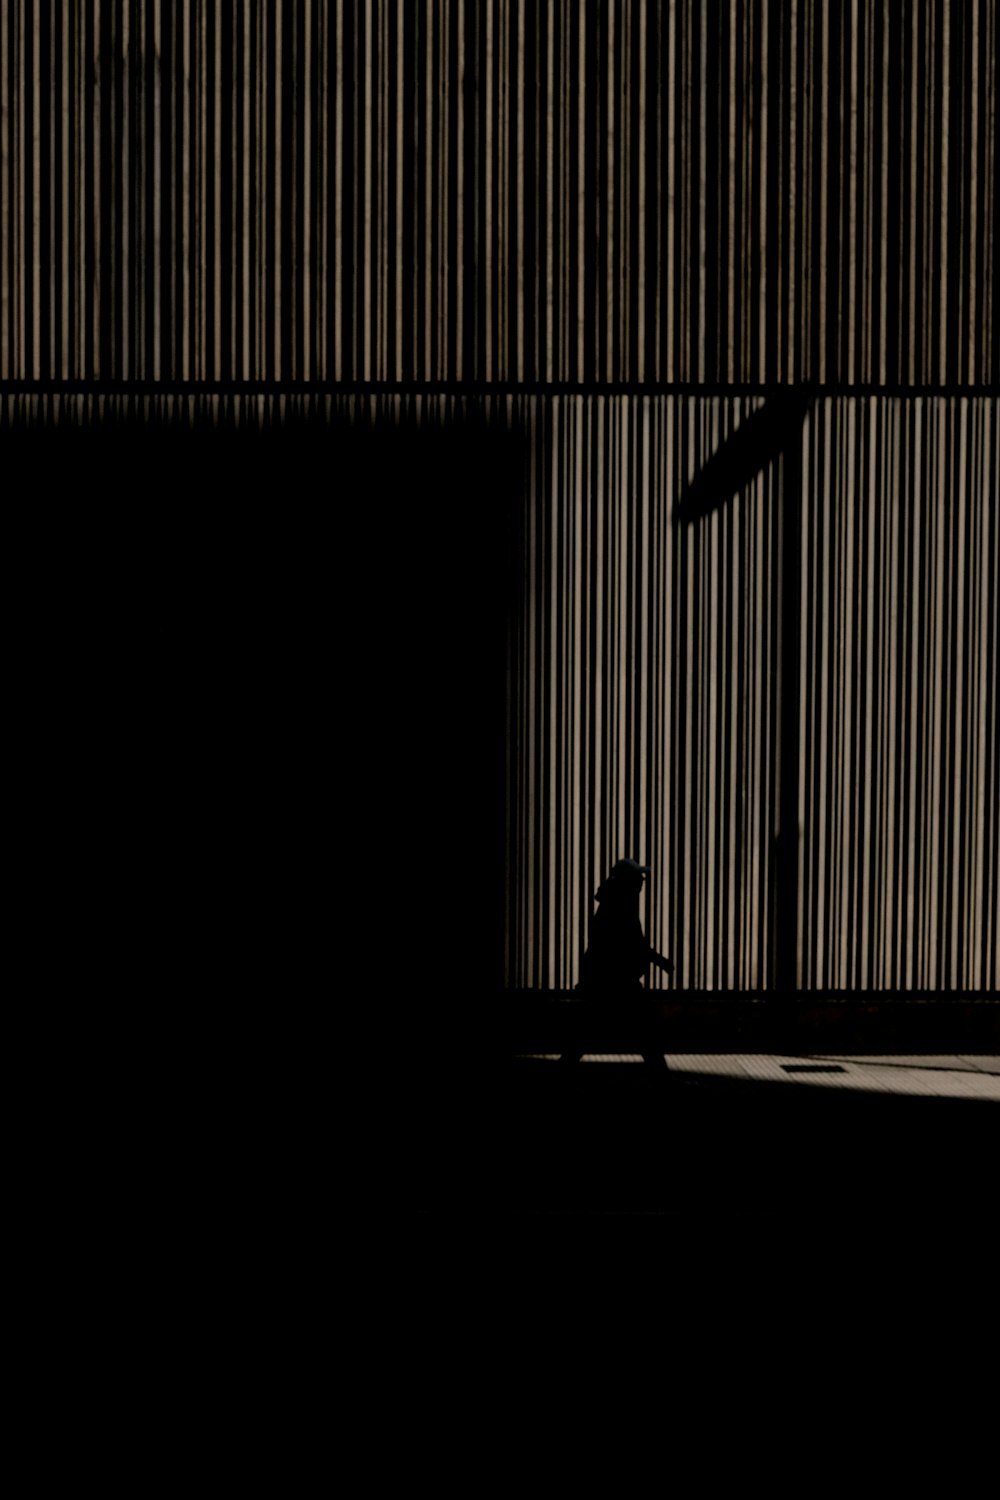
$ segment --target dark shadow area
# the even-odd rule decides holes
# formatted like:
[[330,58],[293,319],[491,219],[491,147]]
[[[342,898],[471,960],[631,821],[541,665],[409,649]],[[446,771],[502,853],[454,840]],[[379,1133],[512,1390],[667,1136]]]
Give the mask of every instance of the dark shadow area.
[[[23,411],[11,427],[7,409],[0,430],[5,469],[22,487],[10,503],[8,564],[27,603],[15,644],[39,710],[39,751],[51,768],[53,800],[80,876],[97,861],[147,914],[170,915],[168,925],[215,919],[184,901],[191,883],[211,888],[217,913],[230,877],[298,889],[307,902],[301,926],[315,921],[318,891],[337,880],[360,901],[393,951],[392,984],[418,977],[450,986],[473,965],[477,983],[502,981],[502,841],[507,507],[520,482],[518,441],[480,417],[369,411],[272,409],[261,423],[197,402],[172,418],[136,399],[119,412],[93,410],[82,423]],[[282,869],[270,861],[283,845]]]
[[[904,996],[886,996],[883,992],[791,995],[674,992],[658,994],[659,1042],[665,1052],[779,1053],[810,1057],[820,1052],[833,1059],[838,1052],[854,1055],[1000,1053],[1000,1006],[989,1001],[974,1001],[945,992],[911,992]],[[612,1053],[637,1050],[637,1034],[626,1018],[608,1007],[600,1014],[577,993],[517,991],[506,995],[493,1027],[500,1053],[558,1052],[575,1045],[583,1051]]]
[[[482,1177],[475,1204],[514,1213],[819,1213],[835,1219],[862,1213],[904,1213],[936,1218],[995,1215],[994,1166],[1000,1141],[1000,1108],[990,1102],[877,1094],[801,1083],[727,1079],[685,1071],[683,1056],[674,1056],[661,1080],[635,1064],[593,1063],[567,1073],[554,1063],[519,1061],[505,1069],[493,1129],[492,1172]],[[442,1205],[451,1197],[447,1175],[439,1179]]]
[[59,915],[38,951],[39,980],[52,980],[45,1019],[48,1056],[83,1113],[100,1096],[114,1136],[186,1151],[208,1201],[239,1172],[308,1204],[318,1174],[332,1171],[331,1113],[357,1094],[366,1128],[364,1152],[349,1154],[344,1170],[368,1178],[368,1162],[396,1132],[420,1145],[427,1097],[447,1095],[459,1129],[467,1089],[449,1060],[481,1028],[483,1008],[466,997],[502,992],[507,507],[518,493],[524,462],[516,435],[478,415],[356,410],[272,406],[259,423],[195,400],[170,418],[140,399],[71,424],[66,410],[3,407],[0,444],[8,486],[6,562],[18,602],[13,655],[28,707],[14,727],[16,747],[32,770],[33,865],[21,877],[35,909]]
[[800,389],[769,396],[765,403],[744,420],[736,431],[722,442],[718,450],[700,469],[684,490],[678,508],[678,521],[688,526],[705,519],[731,500],[736,493],[753,482],[759,473],[783,454],[792,451],[799,439],[802,423],[809,409],[809,396]]

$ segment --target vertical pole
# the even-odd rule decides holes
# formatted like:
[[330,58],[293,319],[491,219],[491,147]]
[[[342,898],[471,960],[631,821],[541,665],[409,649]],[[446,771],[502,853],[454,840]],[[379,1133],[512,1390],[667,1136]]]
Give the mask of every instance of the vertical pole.
[[772,943],[774,983],[779,993],[797,989],[799,827],[798,823],[798,790],[800,763],[799,706],[801,594],[801,544],[803,424],[797,411],[792,411],[787,445],[784,449],[782,552],[781,688],[779,824],[776,848],[776,898],[772,910]]

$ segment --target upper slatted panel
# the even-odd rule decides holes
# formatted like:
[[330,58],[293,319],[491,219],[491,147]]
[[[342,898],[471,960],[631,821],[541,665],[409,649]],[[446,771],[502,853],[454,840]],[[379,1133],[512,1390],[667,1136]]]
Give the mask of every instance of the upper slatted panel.
[[996,0],[615,0],[598,6],[567,0],[295,0],[281,5],[234,0],[8,0],[0,25],[0,379],[77,380],[742,384],[812,381],[834,386],[975,387],[1000,382],[996,291]]

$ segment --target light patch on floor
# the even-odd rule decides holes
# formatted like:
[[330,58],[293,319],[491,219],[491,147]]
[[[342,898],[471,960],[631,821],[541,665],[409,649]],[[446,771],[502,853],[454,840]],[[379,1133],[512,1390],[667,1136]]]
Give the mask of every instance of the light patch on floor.
[[699,1073],[708,1076],[757,1079],[761,1081],[793,1083],[797,1086],[833,1088],[923,1096],[988,1099],[1000,1102],[1000,1076],[995,1076],[992,1068],[970,1066],[972,1060],[979,1064],[996,1062],[993,1058],[967,1059],[955,1055],[928,1057],[856,1057],[815,1055],[809,1060],[838,1063],[845,1071],[836,1073],[786,1073],[783,1065],[800,1065],[807,1060],[799,1056],[775,1056],[723,1054],[676,1055],[669,1062],[677,1072]]
[[[742,1054],[665,1054],[671,1073],[778,1083],[913,1096],[983,1099],[1000,1102],[1000,1058],[992,1056],[975,1057],[952,1055],[917,1056],[911,1055],[846,1056],[842,1054],[778,1055]],[[643,1063],[642,1054],[584,1054],[582,1063]],[[843,1070],[835,1073],[785,1072],[785,1066],[800,1066],[811,1062],[837,1064]],[[521,1053],[518,1058],[558,1062],[561,1054]]]
[[641,1054],[586,1054],[582,1056],[581,1061],[587,1063],[641,1063],[643,1059]]

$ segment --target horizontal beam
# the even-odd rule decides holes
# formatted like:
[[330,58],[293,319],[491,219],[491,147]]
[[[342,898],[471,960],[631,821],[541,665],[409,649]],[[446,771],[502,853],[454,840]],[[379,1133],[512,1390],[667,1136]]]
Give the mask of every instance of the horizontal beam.
[[702,1052],[774,1052],[792,1054],[835,1049],[863,1054],[979,1053],[1000,1054],[1000,1002],[949,999],[901,1000],[845,1000],[763,998],[738,1000],[650,997],[647,1020],[615,1015],[613,1006],[598,1007],[578,998],[512,996],[506,1000],[491,1031],[498,1052],[556,1052],[583,1044],[588,1052],[640,1050],[653,1031],[667,1053]]

